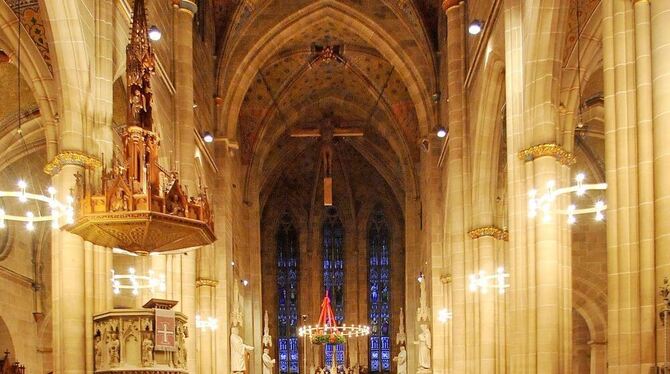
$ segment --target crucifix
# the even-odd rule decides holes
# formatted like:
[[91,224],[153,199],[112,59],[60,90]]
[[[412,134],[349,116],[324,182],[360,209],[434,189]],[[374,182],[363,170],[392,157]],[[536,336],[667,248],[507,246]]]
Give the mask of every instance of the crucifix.
[[364,135],[363,130],[355,127],[334,127],[332,116],[327,116],[323,121],[320,128],[294,129],[291,133],[291,137],[298,138],[321,138],[321,147],[320,154],[322,167],[324,171],[324,206],[332,206],[333,202],[332,189],[332,163],[334,151],[333,140],[336,137],[360,137]]

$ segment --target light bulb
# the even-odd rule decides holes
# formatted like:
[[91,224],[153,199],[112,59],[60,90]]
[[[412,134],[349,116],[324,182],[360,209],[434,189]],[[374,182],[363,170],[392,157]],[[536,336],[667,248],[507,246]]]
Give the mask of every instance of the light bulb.
[[440,138],[445,138],[447,135],[447,131],[444,127],[440,127],[437,131],[436,135]]
[[214,141],[214,137],[211,133],[207,132],[206,131],[203,135],[203,141],[207,143],[212,143]]
[[473,20],[470,24],[468,28],[468,33],[471,35],[477,35],[481,32],[483,28],[483,23],[479,20]]
[[148,33],[148,35],[151,41],[158,41],[161,39],[162,35],[161,31],[160,30],[157,26],[153,25],[149,28]]

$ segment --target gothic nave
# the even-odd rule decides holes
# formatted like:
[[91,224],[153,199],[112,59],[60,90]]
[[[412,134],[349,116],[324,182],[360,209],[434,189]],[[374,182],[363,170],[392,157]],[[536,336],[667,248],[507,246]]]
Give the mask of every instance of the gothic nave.
[[363,373],[434,374],[670,373],[670,214],[670,110],[670,34],[670,0],[0,0],[0,239],[0,374],[359,374]]

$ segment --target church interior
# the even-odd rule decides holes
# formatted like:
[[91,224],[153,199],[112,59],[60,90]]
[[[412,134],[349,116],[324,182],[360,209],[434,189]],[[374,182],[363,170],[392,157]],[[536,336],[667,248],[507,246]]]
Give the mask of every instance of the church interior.
[[0,0],[0,92],[4,94],[0,108],[0,374],[313,374],[670,373],[670,49],[670,0]]

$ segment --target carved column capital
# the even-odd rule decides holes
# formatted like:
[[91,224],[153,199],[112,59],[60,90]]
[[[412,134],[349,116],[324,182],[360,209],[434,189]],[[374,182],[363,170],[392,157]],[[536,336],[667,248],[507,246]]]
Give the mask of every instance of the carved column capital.
[[562,164],[566,166],[573,166],[576,162],[576,158],[573,153],[569,152],[559,145],[551,143],[539,144],[520,151],[518,155],[520,160],[531,161],[537,158],[545,156],[551,156],[557,159]]
[[190,0],[172,0],[173,5],[175,8],[188,10],[192,15],[196,14],[198,10],[198,6],[197,5],[194,1]]
[[203,287],[217,287],[219,283],[218,281],[213,279],[200,278],[196,280],[196,288]]
[[463,0],[443,0],[442,3],[442,7],[445,12],[445,13],[451,8],[460,4]]
[[469,236],[474,240],[484,237],[492,237],[498,240],[509,241],[509,232],[494,226],[486,226],[473,229],[468,232]]
[[57,174],[64,165],[75,165],[90,169],[91,169],[103,166],[100,160],[84,153],[73,151],[63,151],[54,157],[50,162],[46,164],[43,170],[45,173],[52,176]]

